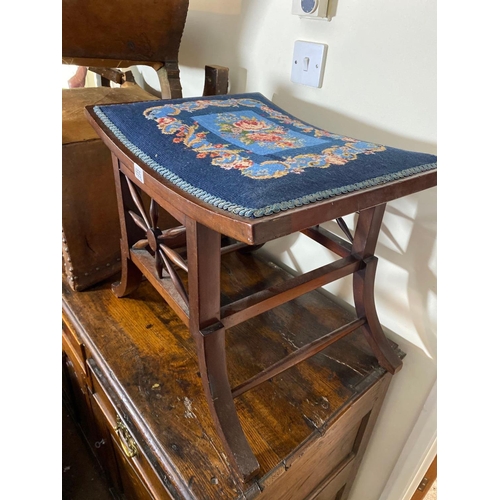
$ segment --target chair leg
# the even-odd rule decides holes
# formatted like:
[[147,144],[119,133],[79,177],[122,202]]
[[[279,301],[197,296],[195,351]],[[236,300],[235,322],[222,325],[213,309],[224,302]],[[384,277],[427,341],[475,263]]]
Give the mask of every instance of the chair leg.
[[192,220],[186,222],[189,276],[190,331],[196,343],[200,372],[204,390],[216,429],[233,467],[243,481],[248,481],[259,472],[259,464],[253,453],[243,432],[235,407],[227,372],[225,349],[225,328],[220,322],[220,234]]
[[380,365],[390,373],[394,374],[402,368],[402,362],[392,348],[381,327],[376,310],[374,295],[374,287],[377,258],[373,256],[375,249],[385,209],[385,203],[360,212],[352,246],[352,252],[355,257],[364,261],[365,267],[354,273],[353,280],[353,292],[356,311],[359,317],[366,317],[367,323],[362,327],[365,335]]
[[126,182],[124,174],[120,171],[118,159],[113,154],[113,167],[115,179],[115,185],[118,204],[118,208],[121,230],[121,239],[120,243],[121,249],[121,260],[122,268],[120,281],[112,285],[112,290],[116,297],[123,297],[131,293],[138,288],[142,279],[142,273],[130,259],[130,248],[137,240],[144,236],[139,229],[133,222],[127,210],[134,206],[132,197]]

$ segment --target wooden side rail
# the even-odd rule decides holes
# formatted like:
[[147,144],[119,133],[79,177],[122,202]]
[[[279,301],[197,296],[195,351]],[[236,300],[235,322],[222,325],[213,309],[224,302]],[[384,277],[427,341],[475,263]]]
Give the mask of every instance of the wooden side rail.
[[288,280],[279,285],[263,290],[227,305],[221,308],[221,321],[227,329],[251,318],[285,303],[326,284],[354,273],[362,268],[365,264],[360,260],[349,256]]
[[223,247],[221,247],[221,255],[222,255],[246,248],[250,248],[250,245],[241,242],[237,242],[237,243],[230,244]]
[[158,279],[156,273],[154,258],[151,257],[147,250],[130,249],[130,257],[131,261],[149,281],[163,298],[176,313],[185,324],[189,326],[189,309],[184,297],[183,298],[171,280],[167,279]]
[[359,318],[347,324],[300,348],[236,387],[232,389],[233,398],[235,398],[275,376],[318,353],[333,343],[339,340],[350,333],[367,323],[365,318]]
[[102,79],[102,86],[109,86],[109,82],[113,82],[119,85],[129,82],[135,83],[133,76],[131,71],[124,72],[118,69],[103,67],[89,66],[88,70],[100,75]]
[[302,231],[302,233],[336,254],[342,257],[345,257],[352,254],[352,245],[348,242],[319,226],[317,227],[312,227]]
[[[162,241],[169,240],[170,242],[169,247],[174,248],[179,255],[187,253],[185,235],[186,229],[183,225],[178,227],[170,228],[165,230],[161,230],[161,235],[157,238]],[[247,249],[252,251],[256,247],[242,242],[236,242],[234,243],[230,243],[224,246],[221,246],[221,256],[235,251]],[[141,239],[133,245],[132,249],[143,249],[148,247],[149,243],[148,239]],[[146,232],[147,228],[138,221],[137,215],[130,211],[129,212],[130,215],[139,226]],[[186,262],[178,262],[174,256],[174,263],[187,272],[188,271]]]

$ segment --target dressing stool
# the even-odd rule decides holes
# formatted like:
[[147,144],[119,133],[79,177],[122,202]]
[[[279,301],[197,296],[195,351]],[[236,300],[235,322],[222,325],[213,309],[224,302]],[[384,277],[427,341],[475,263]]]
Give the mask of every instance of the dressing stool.
[[[259,464],[240,425],[233,399],[278,375],[359,329],[363,332],[380,366],[392,375],[402,368],[402,362],[385,336],[377,316],[374,298],[374,284],[377,259],[374,254],[386,204],[392,200],[436,186],[436,156],[388,147],[348,137],[317,128],[294,117],[258,93],[86,107],[86,116],[96,132],[112,153],[121,230],[122,276],[112,289],[118,298],[134,292],[145,276],[189,329],[195,342],[202,383],[214,423],[229,460],[245,483],[259,472]],[[225,334],[226,330],[335,280],[353,275],[353,294],[357,318],[298,349],[232,388],[226,368]],[[221,307],[221,255],[258,246],[274,239],[300,231],[339,256],[334,262],[247,296],[241,290],[241,297]],[[178,226],[162,229],[158,224],[159,206],[178,220]],[[343,239],[321,228],[320,223],[337,219],[347,236]],[[342,220],[342,216],[358,212],[356,230],[352,235]],[[147,208],[141,199],[143,191],[152,199]]]

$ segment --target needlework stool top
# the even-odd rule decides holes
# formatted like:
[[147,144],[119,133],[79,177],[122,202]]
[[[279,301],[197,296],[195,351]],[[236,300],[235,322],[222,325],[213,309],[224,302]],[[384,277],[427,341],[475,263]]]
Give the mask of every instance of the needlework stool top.
[[437,168],[437,159],[434,155],[402,150],[348,137],[315,127],[296,118],[274,104],[259,93],[94,106],[95,113],[123,145],[152,169],[181,189],[205,202],[244,217],[254,218],[268,215],[350,192],[364,189]]

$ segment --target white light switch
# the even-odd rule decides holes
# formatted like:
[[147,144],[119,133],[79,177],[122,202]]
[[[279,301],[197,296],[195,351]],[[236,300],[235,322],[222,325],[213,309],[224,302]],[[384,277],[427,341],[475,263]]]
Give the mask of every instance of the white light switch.
[[327,45],[318,43],[299,41],[295,41],[292,64],[291,81],[297,83],[318,88],[322,86]]

